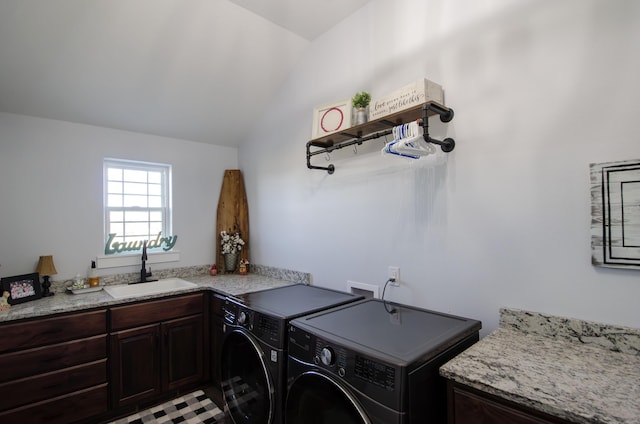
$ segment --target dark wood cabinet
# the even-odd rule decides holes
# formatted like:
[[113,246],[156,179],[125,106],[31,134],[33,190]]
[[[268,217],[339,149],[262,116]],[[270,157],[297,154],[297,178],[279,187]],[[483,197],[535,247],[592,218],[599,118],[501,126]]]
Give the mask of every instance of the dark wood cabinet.
[[112,397],[114,401],[114,407],[137,403],[138,401],[157,396],[161,393],[161,381],[160,370],[161,362],[159,346],[160,330],[159,325],[149,325],[141,327],[115,332],[110,335],[111,353],[110,353],[112,373],[111,378]]
[[0,341],[0,422],[7,423],[45,422],[50,423],[73,423],[106,412],[108,407],[107,362],[107,310],[99,310],[32,319],[2,324],[0,330],[3,336]]
[[569,422],[517,404],[450,381],[448,381],[448,424],[568,424]]
[[[127,304],[106,309],[45,316],[38,318],[0,323],[0,423],[91,423],[114,419],[177,394],[202,386],[210,381],[212,372],[209,364],[212,360],[210,341],[212,335],[211,304],[209,293],[201,292]],[[219,376],[218,367],[214,366],[214,375]]]
[[211,379],[212,381],[214,402],[219,405],[223,405],[223,400],[221,384],[221,371],[220,367],[221,359],[222,342],[224,331],[224,323],[223,308],[225,296],[220,294],[215,293],[212,295],[211,310],[211,333],[210,337],[211,345]]
[[162,332],[165,343],[164,353],[165,357],[166,371],[162,373],[163,379],[163,388],[170,390],[196,383],[203,379],[203,314],[169,321],[162,324]]
[[204,358],[205,333],[203,328],[204,318],[204,293],[165,299],[112,308],[111,313],[111,389],[112,401],[115,408],[153,399],[166,392],[196,385],[205,381]]

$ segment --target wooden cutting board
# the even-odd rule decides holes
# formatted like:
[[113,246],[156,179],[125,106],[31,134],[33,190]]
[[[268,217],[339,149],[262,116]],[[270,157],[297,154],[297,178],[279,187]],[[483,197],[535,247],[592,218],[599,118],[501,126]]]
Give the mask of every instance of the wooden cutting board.
[[217,208],[216,243],[216,265],[219,272],[224,271],[224,262],[221,250],[220,240],[221,242],[220,232],[224,230],[231,233],[238,231],[245,244],[240,254],[241,259],[249,260],[249,223],[248,206],[243,178],[240,170],[225,170]]

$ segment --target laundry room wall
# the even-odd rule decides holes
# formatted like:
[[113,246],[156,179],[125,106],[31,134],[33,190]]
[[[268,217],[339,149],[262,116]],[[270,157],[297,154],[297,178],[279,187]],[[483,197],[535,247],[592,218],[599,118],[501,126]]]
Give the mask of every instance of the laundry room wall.
[[[640,270],[605,269],[591,266],[589,163],[640,158],[640,120],[635,116],[640,107],[640,55],[640,3],[620,0],[513,1],[441,0],[374,0],[315,41],[254,128],[253,136],[240,149],[239,156],[250,203],[252,262],[311,272],[315,285],[345,290],[347,279],[383,287],[389,265],[400,267],[401,287],[388,287],[385,296],[392,300],[483,320],[483,335],[498,327],[498,308],[506,306],[640,328]],[[305,143],[311,138],[312,110],[317,105],[349,98],[359,90],[368,90],[376,98],[423,77],[443,85],[447,105],[455,110],[455,119],[446,125],[431,117],[431,135],[436,138],[453,137],[458,145],[451,154],[440,153],[417,161],[380,155],[384,139],[330,155],[337,171],[332,175],[305,167]],[[329,164],[323,155],[313,161]]]
[[[211,264],[215,256],[216,210],[224,170],[237,168],[237,149],[93,126],[5,113],[0,113],[0,278],[33,272],[40,255],[53,255],[58,274],[51,280],[60,281],[73,278],[77,274],[86,275],[91,260],[104,254],[103,173],[103,159],[110,158],[164,163],[172,165],[173,211],[173,233],[178,236],[175,250],[180,252],[180,261],[152,265],[153,270],[168,268]],[[100,270],[100,275],[140,271],[140,265]]]

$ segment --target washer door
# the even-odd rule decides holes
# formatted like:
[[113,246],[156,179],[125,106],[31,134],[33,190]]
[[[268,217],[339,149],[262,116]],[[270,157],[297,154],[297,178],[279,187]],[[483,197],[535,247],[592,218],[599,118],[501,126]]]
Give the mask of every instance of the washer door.
[[262,349],[250,335],[242,331],[234,330],[226,335],[223,343],[221,361],[222,388],[224,396],[232,421],[236,424],[271,424],[273,420],[274,408],[274,386],[267,369]]
[[326,423],[355,424],[372,424],[362,409],[355,398],[338,383],[318,372],[311,371],[298,376],[290,387],[287,397],[285,411],[285,424],[322,424]]

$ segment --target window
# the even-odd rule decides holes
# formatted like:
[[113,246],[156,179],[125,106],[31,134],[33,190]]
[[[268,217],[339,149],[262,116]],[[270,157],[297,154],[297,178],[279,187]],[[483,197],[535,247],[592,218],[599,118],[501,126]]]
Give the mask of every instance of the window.
[[[104,164],[105,239],[106,243],[105,253],[129,253],[140,250],[144,240],[155,240],[159,237],[172,235],[171,222],[171,165],[111,159],[105,159]],[[120,246],[111,252],[107,252],[108,246]]]

